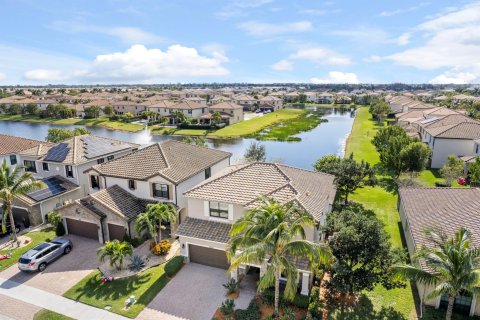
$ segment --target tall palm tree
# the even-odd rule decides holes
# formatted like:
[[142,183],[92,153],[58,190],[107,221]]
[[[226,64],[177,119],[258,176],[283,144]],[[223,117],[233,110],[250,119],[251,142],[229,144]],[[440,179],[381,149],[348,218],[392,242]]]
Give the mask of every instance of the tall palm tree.
[[425,230],[424,232],[433,245],[432,247],[422,246],[414,256],[414,260],[420,263],[423,263],[426,268],[412,265],[398,265],[393,267],[394,273],[404,279],[417,282],[427,286],[436,286],[427,296],[428,299],[435,298],[445,295],[448,295],[448,305],[446,315],[447,320],[451,320],[455,298],[463,291],[466,291],[473,294],[480,294],[480,251],[476,248],[471,247],[471,241],[469,233],[466,228],[462,228],[456,232],[452,238],[448,238],[445,233],[432,230]]
[[133,251],[131,244],[124,242],[119,242],[119,240],[107,241],[104,246],[97,249],[97,254],[101,262],[104,262],[107,257],[111,267],[115,267],[115,268],[120,271],[123,264],[124,258],[128,255],[132,255]]
[[40,181],[35,179],[30,172],[24,172],[24,167],[20,166],[8,166],[5,159],[0,168],[0,199],[3,203],[4,212],[4,216],[2,220],[2,228],[3,232],[6,232],[6,214],[8,214],[13,235],[13,241],[17,241],[17,235],[12,211],[14,199],[19,196],[24,195],[32,191],[44,187],[44,184]]
[[295,296],[298,280],[298,273],[294,263],[291,258],[300,257],[307,257],[312,264],[320,262],[325,263],[329,262],[331,256],[327,246],[306,241],[306,227],[314,227],[315,223],[314,219],[294,203],[281,204],[271,198],[262,198],[258,207],[251,210],[243,217],[236,221],[232,226],[230,232],[231,239],[228,244],[227,254],[231,264],[229,271],[236,269],[242,264],[254,264],[261,265],[268,259],[267,270],[260,280],[257,288],[261,291],[275,285],[275,313],[278,314],[280,287],[280,276],[283,275],[287,280],[284,297],[291,300]]
[[[146,212],[141,214],[137,217],[136,224],[136,231],[140,233],[146,230],[156,244],[161,240],[161,230],[166,228],[161,224],[163,223],[176,222],[176,209],[172,204],[168,203],[157,203],[155,204],[148,204],[146,207]],[[157,238],[157,233],[158,235],[158,241]]]

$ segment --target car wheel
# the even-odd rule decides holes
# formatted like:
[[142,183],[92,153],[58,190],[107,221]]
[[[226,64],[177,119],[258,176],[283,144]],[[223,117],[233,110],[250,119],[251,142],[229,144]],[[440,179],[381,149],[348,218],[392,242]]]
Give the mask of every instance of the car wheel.
[[64,253],[65,254],[69,254],[70,253],[72,248],[70,247],[72,246],[67,246],[66,248],[65,246]]
[[41,263],[38,268],[39,271],[42,272],[46,269],[47,265],[45,262],[43,263]]

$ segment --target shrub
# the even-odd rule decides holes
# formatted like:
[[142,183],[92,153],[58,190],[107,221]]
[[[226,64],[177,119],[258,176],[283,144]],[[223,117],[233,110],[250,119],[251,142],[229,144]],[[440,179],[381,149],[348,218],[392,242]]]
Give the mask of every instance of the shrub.
[[227,294],[232,294],[238,291],[238,290],[240,286],[240,281],[238,281],[232,278],[225,284],[223,284],[223,287],[227,289]]
[[435,184],[436,187],[450,187],[450,185],[449,185],[444,181],[436,181]]
[[323,305],[319,297],[320,289],[319,287],[314,286],[311,291],[310,296],[310,302],[308,306],[308,312],[314,320],[315,319],[321,319],[322,315]]
[[145,266],[145,262],[143,258],[137,255],[135,255],[130,258],[130,262],[128,266],[129,270],[134,272],[138,272],[142,270]]
[[282,320],[295,320],[295,313],[293,309],[287,307],[283,309],[283,313],[281,317],[279,318]]
[[165,273],[170,277],[174,276],[181,268],[183,266],[184,260],[183,256],[176,256],[174,257],[166,263],[165,268]]
[[164,255],[168,253],[171,248],[172,245],[171,244],[168,240],[161,240],[160,242],[156,244],[152,242],[150,246],[150,249],[153,254],[158,255]]
[[222,304],[220,307],[220,311],[221,311],[223,315],[227,316],[231,316],[234,312],[235,303],[233,299],[226,299]]
[[63,222],[62,224],[61,222],[56,225],[56,229],[55,231],[56,235],[60,237],[60,236],[64,236],[66,232],[65,228],[64,227]]
[[316,271],[315,269],[314,280],[314,281],[316,285],[320,285],[322,280],[323,280],[324,272],[322,269],[317,269]]
[[55,227],[60,223],[62,218],[60,214],[56,211],[52,211],[47,214],[47,221],[53,225]]
[[132,238],[131,241],[132,246],[136,248],[137,247],[141,245],[144,241],[142,238],[134,237],[136,238]]
[[304,309],[308,308],[309,304],[309,296],[302,295],[297,293],[294,298],[292,302],[292,304],[299,308]]
[[239,320],[255,320],[260,319],[261,315],[260,310],[260,308],[258,304],[255,300],[252,300],[249,305],[247,309],[243,310],[244,309],[239,309],[235,311],[236,319]]
[[122,240],[123,242],[127,242],[131,244],[132,244],[132,240],[130,236],[129,237],[128,233],[125,233]]

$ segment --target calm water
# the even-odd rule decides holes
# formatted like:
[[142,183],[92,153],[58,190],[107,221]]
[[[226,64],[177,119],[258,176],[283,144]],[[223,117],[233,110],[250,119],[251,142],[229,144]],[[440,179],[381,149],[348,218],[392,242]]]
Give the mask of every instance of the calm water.
[[[328,154],[333,154],[342,155],[344,150],[345,143],[352,126],[354,118],[354,113],[348,110],[330,109],[321,109],[326,111],[324,118],[329,121],[321,124],[311,131],[302,133],[298,135],[303,141],[295,142],[261,141],[265,145],[268,160],[280,161],[286,164],[303,168],[311,169],[313,163],[319,158]],[[74,125],[58,125],[18,122],[10,122],[0,121],[0,133],[9,134],[39,140],[44,140],[50,127],[59,127],[74,128]],[[168,139],[182,139],[178,137],[151,135],[147,130],[134,133],[111,130],[99,127],[87,127],[92,133],[101,136],[142,144],[147,144]],[[208,140],[207,142],[210,147],[230,152],[233,154],[232,158],[233,162],[242,157],[243,157],[245,150],[254,139],[237,139],[233,140]]]

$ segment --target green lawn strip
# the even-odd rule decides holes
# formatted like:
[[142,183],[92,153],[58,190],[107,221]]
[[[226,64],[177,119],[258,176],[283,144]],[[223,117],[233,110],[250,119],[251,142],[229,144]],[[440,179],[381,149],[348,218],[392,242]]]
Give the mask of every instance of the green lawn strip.
[[53,228],[50,228],[39,231],[32,231],[24,235],[31,238],[31,242],[27,245],[18,249],[12,250],[0,250],[0,254],[5,254],[12,253],[12,257],[8,259],[2,260],[0,262],[0,272],[11,266],[16,264],[21,255],[32,248],[38,244],[47,240],[48,239],[53,239],[55,236],[55,232]]
[[[303,106],[310,107],[330,108],[348,108],[355,107],[358,105],[354,104],[328,104],[308,103],[304,103]],[[283,106],[285,107],[298,107],[300,106],[295,104],[289,103],[288,103]]]
[[171,135],[190,136],[205,136],[209,131],[205,129],[178,129],[174,127],[155,126],[151,128],[151,133],[155,135]]
[[215,138],[235,138],[237,137],[254,135],[265,128],[280,122],[296,118],[302,115],[306,111],[298,109],[283,109],[278,111],[266,114],[266,115],[237,123],[231,125],[216,131],[212,133],[208,134],[208,137]]
[[379,161],[379,156],[371,141],[375,135],[379,127],[371,118],[371,114],[369,112],[367,107],[362,107],[356,110],[356,115],[352,130],[348,138],[346,148],[346,155],[354,154],[355,159],[360,160],[364,160],[373,165],[377,164]]
[[[64,297],[68,298],[96,307],[103,309],[107,306],[111,306],[110,311],[131,318],[135,318],[141,312],[169,281],[169,279],[165,273],[164,268],[165,264],[151,268],[134,276],[105,283],[101,283],[101,276],[99,271],[94,271],[79,282],[65,293]],[[125,302],[132,294],[138,300],[129,310],[124,310]]]
[[323,112],[319,111],[307,111],[298,117],[275,124],[256,134],[255,137],[260,140],[290,141],[300,141],[301,138],[293,136],[300,133],[312,130],[318,126],[322,121]]
[[74,319],[52,311],[44,309],[43,309],[34,314],[33,320],[74,320]]

